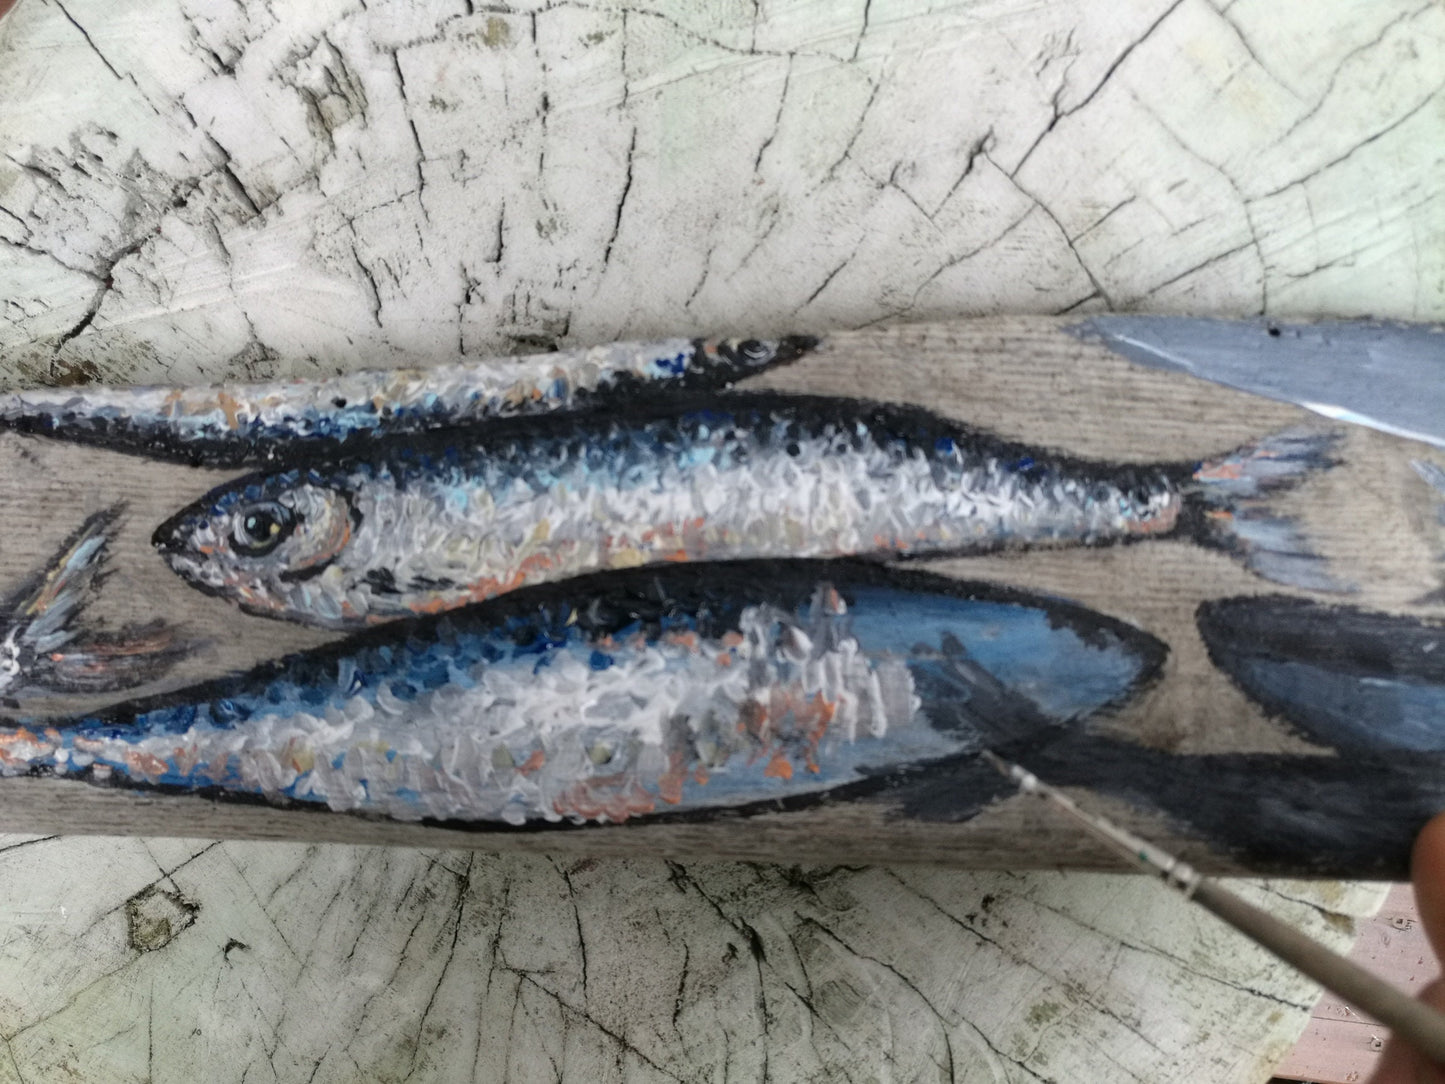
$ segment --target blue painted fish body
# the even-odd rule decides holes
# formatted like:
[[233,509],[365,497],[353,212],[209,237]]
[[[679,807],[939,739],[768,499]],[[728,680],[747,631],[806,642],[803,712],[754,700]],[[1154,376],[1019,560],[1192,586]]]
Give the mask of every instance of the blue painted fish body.
[[812,337],[794,336],[776,340],[667,340],[651,343],[622,343],[522,357],[426,368],[355,372],[322,379],[229,384],[189,388],[46,388],[0,394],[0,427],[186,463],[224,467],[271,463],[317,447],[331,451],[378,433],[396,436],[451,426],[576,409],[608,401],[626,403],[681,390],[722,387],[738,379],[796,359],[817,345]]
[[[36,771],[383,813],[393,817],[504,823],[617,821],[660,812],[688,812],[806,798],[853,785],[871,787],[1001,742],[1066,727],[1125,699],[1160,666],[1164,646],[1134,628],[1059,600],[866,566],[814,566],[797,562],[623,572],[525,592],[440,619],[393,626],[227,679],[91,718],[31,723],[0,731],[0,766],[11,773]],[[990,793],[957,795],[954,810],[976,808]]]
[[[1094,545],[1190,530],[1206,540],[1232,509],[1323,464],[1327,439],[1287,435],[1215,464],[1131,467],[1073,460],[1002,441],[917,409],[821,398],[731,395],[689,408],[559,416],[529,424],[475,428],[378,443],[362,453],[250,476],[216,489],[157,530],[155,540],[174,570],[198,588],[233,599],[252,612],[341,629],[462,606],[524,586],[594,571],[678,561],[810,556],[955,554],[1031,545]],[[1298,542],[1283,520],[1257,520],[1254,531],[1285,524],[1259,549],[1264,557]],[[1220,544],[1241,546],[1236,534]]]

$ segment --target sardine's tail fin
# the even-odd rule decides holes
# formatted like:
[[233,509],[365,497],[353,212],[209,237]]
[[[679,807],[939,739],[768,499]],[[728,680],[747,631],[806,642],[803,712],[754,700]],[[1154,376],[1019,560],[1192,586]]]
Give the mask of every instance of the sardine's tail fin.
[[1311,590],[1346,593],[1356,590],[1355,586],[1332,575],[1325,558],[1316,552],[1296,519],[1278,510],[1275,502],[1315,473],[1330,469],[1341,462],[1333,453],[1341,437],[1338,433],[1291,428],[1242,447],[1222,457],[1200,463],[1193,472],[1189,490],[1187,522],[1196,541],[1233,555],[1258,575],[1275,582]]
[[105,572],[106,551],[114,529],[124,513],[125,503],[119,503],[88,517],[79,529],[63,542],[45,570],[26,583],[4,606],[11,624],[24,627],[24,637],[38,651],[52,650],[69,639],[71,622],[85,606]]

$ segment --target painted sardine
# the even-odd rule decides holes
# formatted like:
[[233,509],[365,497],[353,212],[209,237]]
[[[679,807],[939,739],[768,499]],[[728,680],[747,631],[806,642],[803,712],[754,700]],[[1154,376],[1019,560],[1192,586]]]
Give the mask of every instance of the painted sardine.
[[826,398],[731,394],[691,406],[575,414],[373,442],[366,451],[253,474],[217,488],[158,528],[153,540],[173,569],[195,587],[233,600],[250,612],[326,627],[347,628],[467,605],[527,585],[595,571],[669,562],[750,558],[961,554],[1035,545],[1095,545],[1180,534],[1232,551],[1258,572],[1304,586],[1333,586],[1289,521],[1270,513],[1264,499],[1330,462],[1331,435],[1287,432],[1209,463],[1130,466],[1075,460],[1004,441],[919,409]]
[[818,341],[803,335],[768,341],[677,339],[648,343],[624,343],[476,363],[343,374],[325,379],[229,384],[188,388],[45,388],[0,394],[0,427],[178,462],[224,467],[268,464],[309,447],[342,445],[376,432],[396,435],[488,420],[574,409],[611,400],[630,403],[653,394],[669,394],[682,389],[715,388],[806,354]]
[[1127,700],[1162,664],[1165,646],[1132,626],[1061,600],[868,564],[760,562],[627,571],[522,591],[469,610],[373,630],[328,647],[262,665],[252,672],[84,718],[14,720],[0,727],[0,770],[276,801],[418,819],[512,824],[617,821],[655,813],[737,809],[813,799],[843,787],[858,795],[909,785],[927,771],[945,772],[949,818],[970,815],[999,791],[965,770],[981,747],[1042,738]]

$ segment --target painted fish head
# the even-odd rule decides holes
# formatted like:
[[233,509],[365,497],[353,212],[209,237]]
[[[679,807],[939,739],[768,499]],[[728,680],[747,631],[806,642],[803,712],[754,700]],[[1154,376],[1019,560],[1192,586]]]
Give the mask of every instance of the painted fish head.
[[[198,589],[230,599],[250,611],[278,617],[316,617],[317,581],[325,577],[351,542],[361,519],[349,494],[313,471],[291,470],[275,474],[254,476],[217,488],[163,523],[154,533],[153,543],[173,570]],[[337,599],[336,621],[345,618],[344,599]],[[335,598],[336,591],[320,592]]]

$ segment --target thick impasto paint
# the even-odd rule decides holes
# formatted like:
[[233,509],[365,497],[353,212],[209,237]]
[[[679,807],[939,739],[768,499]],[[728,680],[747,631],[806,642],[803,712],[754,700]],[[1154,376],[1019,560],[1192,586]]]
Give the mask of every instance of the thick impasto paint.
[[[1158,670],[1164,646],[1137,629],[1061,602],[922,574],[862,567],[742,564],[640,571],[528,591],[442,619],[392,627],[344,645],[282,660],[246,675],[83,719],[29,723],[0,732],[0,771],[62,774],[379,812],[398,818],[504,822],[619,822],[652,813],[774,804],[853,785],[867,791],[978,752],[1080,722],[1124,700]],[[976,810],[991,790],[953,795],[956,810]]]
[[796,336],[776,341],[676,339],[652,343],[624,343],[475,364],[351,373],[320,380],[299,380],[189,388],[45,389],[0,394],[0,426],[182,463],[223,467],[252,465],[343,446],[373,433],[399,435],[512,417],[525,417],[607,403],[633,405],[654,395],[721,387],[739,378],[797,358],[817,345],[811,337]]
[[209,493],[159,529],[154,540],[173,569],[195,587],[231,599],[253,613],[344,629],[467,605],[519,587],[599,570],[672,562],[755,558],[948,555],[1037,546],[1097,545],[1182,535],[1236,554],[1258,572],[1298,586],[1335,588],[1290,521],[1269,511],[1267,498],[1330,464],[1331,435],[1286,433],[1210,461],[1139,467],[1083,461],[1005,442],[918,409],[812,397],[736,395],[687,408],[575,414],[377,442],[362,453],[245,477]]
[[[1410,833],[1445,797],[1445,624],[1332,604],[1352,573],[1315,554],[1299,509],[1345,459],[1340,430],[1324,425],[1272,433],[1203,460],[1129,465],[1011,442],[914,406],[728,389],[731,380],[787,362],[820,345],[798,339],[634,344],[485,365],[214,388],[22,392],[0,397],[0,428],[170,461],[251,471],[145,526],[182,595],[192,588],[234,603],[219,610],[341,631],[336,643],[160,695],[125,699],[203,646],[163,624],[106,629],[90,616],[122,508],[84,509],[50,562],[7,592],[0,629],[0,775],[43,775],[99,785],[497,830],[536,830],[866,803],[910,823],[967,821],[1009,788],[977,755],[991,748],[1062,784],[1097,790],[1156,813],[1239,861],[1328,872],[1398,872]],[[1281,726],[1321,747],[1315,754],[1171,755],[1096,724],[1139,705],[1165,673],[1170,646],[1120,617],[1023,590],[887,567],[889,560],[1137,544],[1225,554],[1253,575],[1261,594],[1205,602],[1196,622],[1212,663]],[[1409,482],[1437,504],[1445,476],[1433,459],[1414,458]],[[65,712],[51,701],[70,694],[113,695],[110,707]],[[1146,340],[1118,323],[1091,329],[1133,352]],[[1265,580],[1320,598],[1272,596]],[[1358,817],[1362,792],[1379,815]]]

